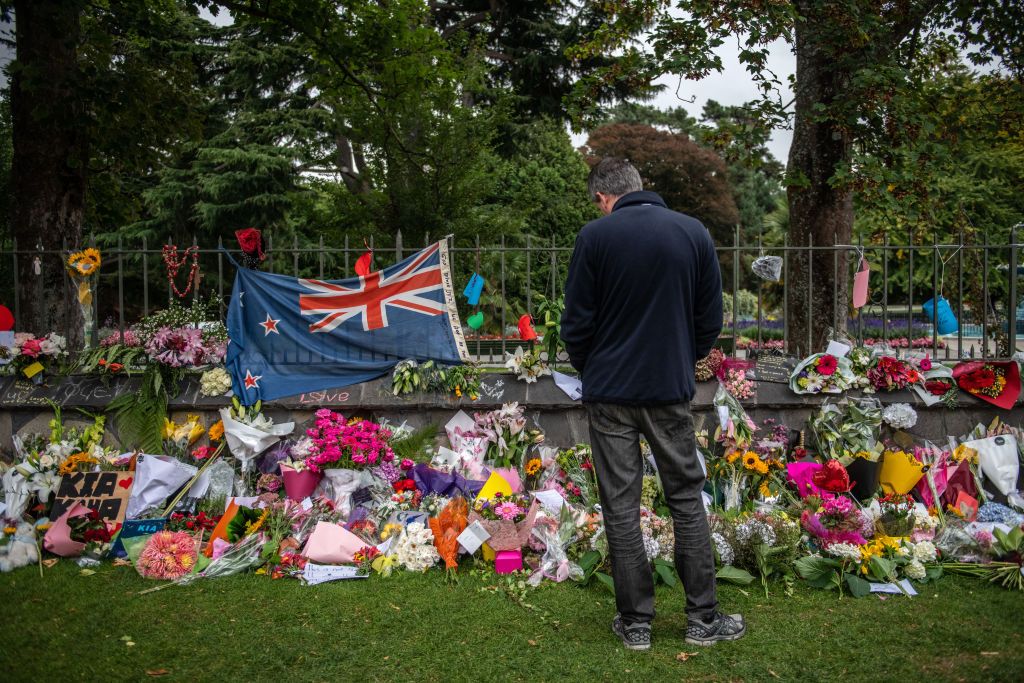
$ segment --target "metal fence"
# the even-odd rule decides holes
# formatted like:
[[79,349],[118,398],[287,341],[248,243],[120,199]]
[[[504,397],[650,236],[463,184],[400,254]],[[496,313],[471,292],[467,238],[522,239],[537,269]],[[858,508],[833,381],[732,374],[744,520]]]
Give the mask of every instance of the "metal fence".
[[[834,293],[838,299],[842,277],[851,278],[862,257],[873,265],[870,303],[847,319],[830,321],[856,342],[928,349],[939,358],[1003,358],[1019,349],[1017,338],[1024,335],[1024,311],[1018,291],[1020,245],[1017,226],[1010,231],[1009,243],[970,242],[961,237],[956,243],[927,245],[890,242],[887,235],[880,244],[742,245],[738,228],[731,245],[718,245],[727,311],[721,346],[740,355],[757,349],[786,350],[789,304],[794,292],[787,285],[795,261],[809,264],[805,279],[808,289],[821,279],[822,254],[831,255]],[[459,241],[451,248],[453,278],[459,288],[477,271],[488,282],[480,307],[470,307],[462,296],[457,297],[463,321],[475,310],[483,310],[488,321],[481,333],[466,329],[470,350],[481,363],[503,362],[505,353],[521,345],[514,325],[523,313],[534,314],[540,296],[555,300],[561,293],[573,248],[528,237],[489,244]],[[142,241],[102,248],[103,262],[94,290],[93,306],[98,328],[123,329],[175,298],[162,258],[163,246]],[[374,250],[375,267],[382,267],[417,252],[422,246],[404,244],[400,233],[390,245],[342,242],[282,243],[267,235],[262,270],[298,276],[337,279],[352,275],[354,262],[368,247]],[[30,259],[36,270],[63,267],[70,249],[46,250],[10,243],[0,248],[0,274],[0,302],[6,301],[20,320],[18,276],[20,259]],[[219,296],[222,317],[235,273],[221,243],[198,248],[201,278],[187,298]],[[955,334],[942,337],[919,305],[943,294],[960,323]],[[783,258],[780,281],[765,281],[750,271],[751,261],[766,254]],[[53,295],[74,296],[71,279],[67,277],[67,292]],[[811,298],[807,296],[809,320],[815,315]],[[819,273],[815,274],[812,256],[818,257]]]

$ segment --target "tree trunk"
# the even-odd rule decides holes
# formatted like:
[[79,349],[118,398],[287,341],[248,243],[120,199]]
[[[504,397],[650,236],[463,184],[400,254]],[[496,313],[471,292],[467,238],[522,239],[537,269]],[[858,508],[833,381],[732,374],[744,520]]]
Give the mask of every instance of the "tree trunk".
[[20,318],[16,324],[17,330],[41,334],[55,331],[68,337],[69,348],[80,348],[83,339],[82,316],[74,284],[65,273],[63,248],[81,246],[88,150],[84,110],[77,85],[78,70],[77,49],[80,38],[80,14],[85,3],[75,0],[19,0],[14,3],[16,27],[16,60],[12,67],[11,101],[13,132],[12,188],[13,192],[12,231],[20,250],[42,250],[37,268],[33,255],[18,255],[18,277]]
[[848,75],[838,70],[827,49],[815,42],[815,20],[798,23],[796,30],[796,89],[794,133],[788,161],[788,172],[793,178],[787,190],[790,219],[789,243],[804,250],[790,252],[786,289],[788,293],[787,340],[790,352],[801,356],[824,350],[829,330],[833,328],[845,330],[849,307],[848,296],[847,255],[830,250],[810,251],[808,245],[829,247],[849,242],[852,236],[853,218],[852,194],[848,189],[832,187],[829,181],[837,171],[848,163],[852,150],[850,133],[829,121],[822,121],[814,106],[820,103],[828,107],[837,96],[841,96]]

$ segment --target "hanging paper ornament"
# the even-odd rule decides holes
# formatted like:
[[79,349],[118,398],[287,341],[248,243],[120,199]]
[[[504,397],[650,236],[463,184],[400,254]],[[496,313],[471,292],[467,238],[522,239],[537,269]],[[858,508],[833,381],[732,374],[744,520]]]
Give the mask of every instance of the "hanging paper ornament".
[[373,251],[369,250],[358,258],[355,264],[355,273],[359,276],[366,277],[371,271],[372,265]]
[[852,297],[853,308],[858,309],[866,305],[868,298],[868,289],[870,270],[868,262],[861,257],[860,268],[854,277],[854,283]]
[[958,328],[958,321],[948,301],[940,295],[937,300],[931,299],[922,304],[922,310],[935,324],[939,335],[948,335],[957,332]]
[[484,315],[480,310],[467,318],[467,323],[470,328],[474,330],[479,330],[482,326],[484,322]]
[[243,255],[243,266],[247,268],[254,269],[266,258],[262,247],[262,239],[260,230],[253,228],[235,230],[235,235]]
[[754,273],[763,279],[769,281],[779,281],[783,264],[783,258],[776,256],[761,256],[754,260],[752,265],[752,269]]
[[518,327],[520,338],[524,341],[531,341],[537,339],[537,335],[532,325],[532,320],[530,314],[525,314],[518,320]]
[[0,332],[4,332],[12,330],[14,325],[14,317],[10,310],[6,306],[0,305]]
[[482,293],[485,281],[479,274],[474,273],[470,279],[463,293],[470,305],[476,306]]

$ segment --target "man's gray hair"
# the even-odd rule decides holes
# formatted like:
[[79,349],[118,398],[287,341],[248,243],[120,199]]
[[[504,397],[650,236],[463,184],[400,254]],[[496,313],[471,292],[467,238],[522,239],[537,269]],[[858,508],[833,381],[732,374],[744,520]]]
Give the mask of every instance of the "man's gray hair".
[[628,160],[612,157],[606,157],[591,168],[588,179],[588,190],[592,201],[597,201],[596,193],[601,193],[609,196],[618,197],[629,193],[643,190],[642,182],[639,172]]

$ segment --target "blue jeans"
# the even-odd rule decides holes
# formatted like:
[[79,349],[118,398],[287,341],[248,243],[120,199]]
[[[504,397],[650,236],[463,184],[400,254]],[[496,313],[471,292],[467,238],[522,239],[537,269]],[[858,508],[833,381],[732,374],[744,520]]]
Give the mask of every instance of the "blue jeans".
[[612,567],[617,608],[625,623],[650,622],[655,616],[653,575],[643,544],[640,523],[640,503],[644,465],[639,440],[643,433],[651,447],[673,521],[675,550],[675,566],[686,594],[686,611],[689,619],[711,618],[717,607],[714,558],[709,528],[701,497],[705,477],[697,457],[693,421],[688,403],[659,406],[630,406],[588,402],[586,406],[590,424],[591,443]]

